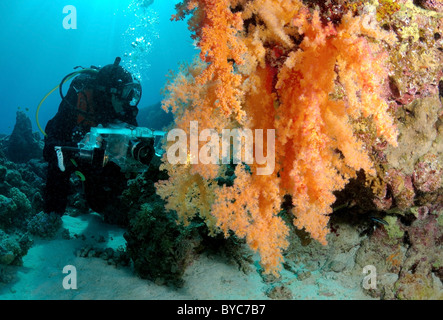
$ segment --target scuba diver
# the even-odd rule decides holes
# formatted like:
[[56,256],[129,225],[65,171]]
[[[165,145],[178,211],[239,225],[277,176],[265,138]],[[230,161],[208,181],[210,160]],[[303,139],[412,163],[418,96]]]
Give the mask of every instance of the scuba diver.
[[[91,209],[103,215],[106,221],[108,216],[118,214],[119,202],[119,197],[126,188],[128,179],[118,161],[107,161],[109,157],[109,152],[103,150],[106,146],[106,135],[97,136],[92,150],[79,149],[79,145],[86,145],[91,138],[90,133],[91,129],[117,127],[132,131],[137,125],[136,117],[138,112],[137,106],[140,101],[142,91],[140,83],[127,71],[119,65],[121,60],[118,56],[113,63],[100,68],[94,67],[74,72],[66,76],[62,81],[59,88],[62,99],[57,114],[46,124],[43,155],[48,164],[48,169],[46,185],[44,193],[44,212],[48,214],[55,213],[61,217],[66,210],[70,188],[70,177],[74,172],[82,179],[86,201]],[[149,164],[155,154],[153,137],[143,140],[143,164]],[[62,84],[73,78],[67,94],[63,95]],[[109,222],[123,224],[124,222],[111,218]],[[94,146],[99,142],[103,147],[98,148]],[[127,138],[124,143],[129,143]]]

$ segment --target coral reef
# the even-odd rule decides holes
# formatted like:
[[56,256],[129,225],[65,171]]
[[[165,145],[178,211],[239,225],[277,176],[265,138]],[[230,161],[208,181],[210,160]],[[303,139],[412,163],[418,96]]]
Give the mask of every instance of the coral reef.
[[[418,6],[416,6],[412,0],[403,0],[401,1],[396,1],[399,9],[391,14],[381,17],[380,24],[394,33],[398,40],[390,50],[390,83],[391,93],[396,102],[402,105],[412,102],[414,99],[431,95],[435,95],[438,91],[438,84],[443,74],[441,66],[443,62],[443,56],[441,52],[443,44],[442,33],[443,35],[443,13],[429,10],[424,10]],[[432,2],[436,3],[439,1],[421,1],[422,4]]]
[[359,268],[369,264],[376,267],[377,273],[385,276],[390,275],[392,280],[389,284],[381,283],[376,290],[370,291],[368,293],[379,298],[388,299],[443,299],[443,291],[441,271],[442,261],[441,255],[443,234],[441,226],[438,226],[437,220],[441,213],[436,213],[420,219],[416,219],[410,224],[404,219],[398,219],[392,216],[389,220],[389,226],[376,229],[372,236],[364,240],[356,255],[356,263]]
[[22,257],[26,255],[28,251],[32,244],[32,240],[25,234],[8,234],[1,230],[0,231],[0,265],[22,265]]
[[443,110],[442,103],[438,94],[424,98],[415,100],[403,108],[399,109],[397,113],[399,131],[402,133],[398,141],[399,147],[394,149],[389,147],[386,151],[386,159],[388,164],[393,168],[400,169],[407,175],[411,175],[420,159],[428,154],[428,157],[435,157],[436,162],[442,163],[443,159],[443,137],[441,119],[441,114]]
[[426,9],[435,11],[439,12],[443,12],[443,4],[438,0],[417,0],[417,3],[422,7]]
[[127,252],[124,248],[112,249],[114,248],[103,248],[95,247],[88,245],[77,250],[76,255],[80,257],[89,258],[93,257],[102,259],[106,261],[110,265],[126,267],[130,264],[130,260],[129,256]]
[[179,287],[184,286],[183,275],[187,268],[201,253],[215,254],[224,258],[226,262],[237,265],[240,270],[246,273],[250,271],[251,267],[250,253],[244,246],[244,242],[234,236],[227,240],[222,237],[208,237],[208,226],[199,219],[195,219],[186,226],[177,223],[177,216],[175,212],[166,210],[164,201],[155,192],[155,182],[167,178],[167,172],[158,169],[161,163],[159,158],[155,157],[149,169],[145,172],[140,174],[134,179],[129,181],[128,189],[123,194],[122,202],[127,208],[129,222],[124,237],[127,241],[126,252],[133,264],[135,272],[142,278],[151,280],[158,284],[164,284]]
[[399,131],[398,148],[386,148],[383,152],[384,161],[379,161],[387,175],[381,178],[383,187],[379,190],[388,190],[374,199],[375,209],[386,215],[384,218],[388,225],[379,226],[372,236],[364,241],[357,254],[356,260],[359,265],[374,264],[379,273],[390,275],[391,281],[380,285],[378,289],[369,294],[386,299],[443,299],[441,277],[442,226],[439,222],[443,211],[443,198],[442,169],[441,164],[443,160],[442,117],[443,107],[439,93],[427,97],[416,98],[412,102],[397,110],[396,115]]
[[178,286],[182,286],[182,276],[187,266],[191,263],[195,248],[198,244],[198,239],[193,233],[197,227],[181,228],[176,224],[174,216],[165,212],[164,203],[155,193],[154,182],[165,173],[158,170],[159,164],[158,158],[154,158],[154,162],[147,171],[129,182],[128,189],[123,193],[122,202],[128,209],[129,224],[124,235],[127,242],[126,250],[129,257],[133,262],[135,270],[140,277],[160,283],[164,283]]
[[41,210],[42,206],[42,187],[46,178],[46,164],[42,158],[42,142],[37,134],[32,133],[32,128],[30,120],[24,112],[18,110],[17,115],[17,121],[12,134],[0,140],[0,194],[15,201],[19,208],[21,217],[29,216],[29,212],[35,213]]
[[384,161],[379,161],[380,169],[386,175],[379,175],[379,182],[373,184],[375,196],[374,202],[376,209],[404,215],[411,214],[417,217],[425,212],[438,212],[442,208],[441,199],[443,190],[442,171],[441,164],[443,160],[443,134],[441,118],[443,110],[443,106],[438,95],[416,99],[396,112],[397,121],[400,134],[398,141],[398,148],[385,148],[383,152]]
[[[76,256],[102,258],[112,265],[133,267],[139,277],[163,284],[181,287],[186,268],[203,253],[222,255],[243,271],[257,270],[262,278],[266,295],[271,299],[293,299],[298,297],[297,288],[315,286],[317,297],[332,298],[340,292],[327,284],[332,279],[360,289],[362,270],[369,265],[377,270],[377,288],[364,290],[371,297],[381,299],[443,299],[443,127],[442,8],[439,1],[387,0],[185,0],[178,4],[173,20],[188,18],[188,25],[200,53],[194,62],[182,65],[165,86],[163,109],[171,113],[158,112],[158,104],[142,110],[140,124],[156,129],[175,128],[185,131],[187,151],[184,163],[171,164],[165,154],[162,159],[156,157],[149,169],[130,180],[122,198],[122,208],[112,213],[125,222],[127,247],[120,250],[88,246],[77,249]],[[3,272],[8,266],[19,265],[32,244],[31,235],[51,238],[60,227],[60,217],[43,215],[41,194],[46,166],[41,160],[40,142],[31,129],[25,114],[19,111],[13,134],[0,139],[0,282],[9,277]],[[211,144],[226,129],[252,130],[258,138],[256,128],[267,131],[266,140],[253,140],[253,151],[276,155],[272,171],[263,171],[267,165],[257,160],[232,163],[237,154],[229,153],[230,164],[222,161],[223,138]],[[84,200],[77,194],[70,199],[69,214],[75,215],[86,211]],[[192,145],[193,121],[198,121],[198,131],[209,129],[212,134]],[[211,154],[209,164],[198,160],[201,151]],[[165,151],[176,142],[165,141]],[[82,186],[73,180],[73,189]],[[117,221],[110,215],[104,221]],[[275,147],[271,134],[275,129]]]
[[[239,163],[231,167],[216,161],[207,166],[196,162],[191,150],[187,155],[187,164],[171,165],[164,156],[162,168],[168,172],[168,179],[156,184],[157,193],[166,201],[166,209],[178,213],[178,220],[189,226],[197,217],[205,222],[211,234],[235,235],[260,254],[260,260],[266,274],[277,275],[281,266],[296,273],[294,263],[316,252],[325,270],[340,272],[373,264],[380,276],[379,288],[367,293],[378,298],[393,299],[441,298],[441,260],[435,253],[441,252],[442,212],[443,195],[442,170],[443,157],[441,88],[442,64],[442,17],[436,2],[403,0],[355,1],[275,1],[267,0],[245,1],[219,1],[187,0],[177,5],[176,20],[190,14],[189,27],[202,53],[193,64],[182,66],[166,86],[163,107],[174,114],[174,127],[186,131],[189,140],[191,132],[190,120],[199,120],[199,130],[209,128],[219,132],[222,128],[276,129],[276,165],[272,175],[257,175],[258,163]],[[347,227],[359,230],[360,234],[350,241],[352,249],[344,249],[335,242]],[[290,296],[286,286],[278,284],[269,290],[269,296]],[[337,256],[355,254],[355,262],[343,263]],[[311,238],[330,245],[322,249]],[[199,148],[207,141],[199,141]],[[340,220],[342,212],[347,218]]]
[[0,228],[4,230],[10,229],[13,226],[24,228],[22,224],[25,220],[31,216],[32,212],[31,202],[28,199],[25,194],[15,187],[14,187],[9,190],[8,197],[3,196],[5,195],[0,195]]
[[33,134],[31,122],[28,116],[22,111],[17,111],[16,116],[16,123],[13,130],[8,142],[7,155],[10,160],[14,162],[21,163],[27,162],[28,160],[42,157],[42,147],[38,132]]
[[405,261],[402,265],[402,269],[399,275],[399,279],[395,284],[395,288],[396,296],[400,299],[443,299],[443,292],[441,291],[441,283],[434,283],[435,273],[439,276],[443,260],[441,253],[443,248],[442,245],[443,234],[442,230],[437,223],[437,219],[435,215],[431,215],[415,220],[407,229],[410,246],[408,249]]
[[46,165],[41,156],[41,147],[39,139],[32,133],[30,120],[25,113],[18,111],[17,116],[17,122],[12,135],[2,138],[0,142],[0,282],[12,281],[14,277],[12,273],[8,271],[8,266],[22,265],[23,258],[31,247],[33,242],[28,223],[41,211],[43,202],[41,194],[44,185]]
[[[307,230],[314,239],[326,245],[328,216],[336,199],[334,193],[342,189],[362,169],[369,175],[376,175],[368,151],[376,142],[396,145],[396,130],[388,105],[383,97],[383,84],[388,78],[385,53],[382,44],[392,45],[393,35],[378,27],[374,11],[356,16],[347,13],[328,22],[321,18],[321,11],[311,11],[300,1],[276,1],[268,0],[246,1],[217,1],[191,0],[180,3],[176,19],[192,13],[189,26],[201,50],[200,61],[182,70],[166,88],[166,98],[162,106],[174,113],[176,127],[190,134],[190,121],[199,120],[199,129],[212,129],[219,133],[225,128],[276,129],[275,158],[275,171],[267,175],[256,174],[262,167],[256,163],[236,166],[233,186],[218,185],[216,178],[224,176],[225,166],[219,163],[204,165],[194,162],[172,167],[165,158],[163,168],[168,171],[169,180],[157,183],[157,192],[166,202],[166,208],[177,212],[180,219],[186,223],[197,214],[204,219],[213,233],[222,231],[227,237],[232,231],[240,238],[245,238],[249,246],[260,253],[262,264],[266,271],[276,274],[282,263],[282,250],[287,247],[288,227],[279,215],[283,195],[292,195],[294,223],[298,228]],[[266,145],[253,147],[266,149]]]
[[47,239],[53,238],[56,233],[62,225],[61,217],[59,215],[51,213],[52,214],[47,214],[42,211],[33,216],[32,218],[28,220],[27,229],[31,234],[38,236],[42,238],[49,238]]

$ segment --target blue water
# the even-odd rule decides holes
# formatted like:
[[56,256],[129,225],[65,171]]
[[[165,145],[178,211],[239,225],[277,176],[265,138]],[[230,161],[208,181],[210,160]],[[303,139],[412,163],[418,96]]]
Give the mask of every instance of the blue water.
[[[123,56],[132,48],[131,43],[136,40],[127,31],[130,26],[136,26],[142,17],[136,15],[128,8],[132,0],[16,0],[0,2],[0,42],[1,48],[0,71],[0,134],[10,134],[14,126],[17,108],[27,112],[33,123],[34,132],[38,130],[35,121],[35,113],[39,102],[48,92],[58,84],[65,75],[73,71],[74,66],[103,66],[113,62],[116,56],[121,56],[126,64],[128,59]],[[146,107],[162,101],[160,91],[165,82],[165,76],[169,70],[176,70],[180,61],[190,61],[197,52],[192,44],[186,22],[171,22],[170,17],[174,12],[174,6],[179,0],[155,0],[146,13],[151,22],[146,30],[137,30],[138,34],[145,32],[150,41],[149,52],[142,55],[143,59],[136,68],[143,66],[141,75],[143,96],[138,108]],[[40,124],[44,127],[57,111],[60,100],[59,92],[54,92],[44,103],[39,114]],[[77,11],[77,29],[65,29],[62,22],[68,14],[63,14],[63,8],[68,5],[73,5]]]

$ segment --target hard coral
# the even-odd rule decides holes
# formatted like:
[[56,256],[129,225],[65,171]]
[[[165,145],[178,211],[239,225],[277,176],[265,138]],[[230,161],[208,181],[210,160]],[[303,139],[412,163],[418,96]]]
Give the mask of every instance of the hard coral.
[[412,176],[414,187],[419,190],[423,192],[434,192],[443,186],[443,168],[435,154],[426,154],[416,163],[414,168],[414,172]]
[[22,257],[26,255],[31,246],[33,241],[25,234],[8,234],[0,230],[0,265],[22,265]]
[[[413,4],[412,0],[399,1],[400,9],[388,15],[380,16],[380,24],[386,28],[394,32],[399,41],[392,45],[390,49],[390,61],[391,65],[390,72],[391,97],[398,103],[404,105],[411,103],[416,98],[430,96],[438,92],[438,84],[442,75],[442,71],[443,55],[441,55],[443,27],[443,14],[432,11],[422,9]],[[379,3],[383,6],[382,2]]]
[[379,21],[387,19],[392,16],[395,12],[399,11],[401,7],[399,3],[397,1],[393,0],[379,0],[379,5],[377,8],[377,20]]
[[417,3],[422,7],[426,9],[435,11],[439,12],[443,12],[443,3],[439,0],[417,0]]
[[434,281],[434,277],[433,273],[438,271],[443,262],[441,254],[443,237],[442,230],[438,225],[435,216],[430,215],[423,219],[417,219],[407,230],[410,241],[410,247],[407,252],[406,259],[403,264],[401,272],[399,274],[399,278],[395,285],[396,296],[401,299],[442,299],[443,297],[441,290],[438,285],[438,282]]
[[[395,149],[388,147],[383,152],[387,161],[381,166],[386,174],[381,176],[380,185],[385,186],[387,199],[381,197],[376,200],[378,210],[398,209],[404,213],[414,210],[415,206],[424,208],[429,211],[438,210],[442,195],[442,185],[443,137],[441,114],[443,107],[438,95],[417,99],[397,111],[398,127],[400,133],[398,141],[399,147]],[[386,206],[391,198],[392,204]]]
[[388,172],[389,185],[392,192],[392,196],[394,200],[394,204],[397,208],[401,210],[405,210],[410,207],[414,205],[415,191],[413,185],[411,176],[407,175],[400,171],[391,168]]

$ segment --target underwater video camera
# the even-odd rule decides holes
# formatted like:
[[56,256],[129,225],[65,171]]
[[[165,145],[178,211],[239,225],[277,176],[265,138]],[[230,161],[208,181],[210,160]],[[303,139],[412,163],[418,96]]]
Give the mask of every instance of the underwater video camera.
[[86,163],[96,167],[103,167],[109,162],[113,162],[119,166],[122,172],[139,172],[147,168],[151,161],[154,155],[161,156],[162,152],[156,143],[157,138],[163,137],[165,132],[150,129],[143,127],[118,126],[104,127],[100,126],[91,128],[89,133],[79,142],[77,147],[56,146],[55,150],[57,154],[58,161],[58,165],[61,171],[65,171],[65,158],[73,159],[75,162]]

